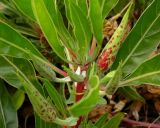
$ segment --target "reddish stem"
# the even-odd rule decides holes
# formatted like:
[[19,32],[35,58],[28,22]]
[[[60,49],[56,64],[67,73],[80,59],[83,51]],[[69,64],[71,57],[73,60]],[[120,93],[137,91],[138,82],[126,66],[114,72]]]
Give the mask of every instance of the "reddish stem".
[[[83,93],[85,85],[85,81],[83,82],[81,82],[77,83],[76,92],[77,93],[76,96],[76,102],[80,101],[82,98],[83,97]],[[73,128],[78,128],[78,127],[80,124],[82,120],[82,118],[81,116],[77,122],[76,126],[71,127]]]
[[85,83],[83,82],[79,82],[78,84],[77,82],[76,93],[77,93],[76,96],[76,102],[80,101],[83,96],[84,86],[85,88]]
[[89,55],[92,56],[95,50],[96,46],[96,40],[97,39],[93,38],[91,48],[89,52]]
[[128,126],[140,126],[144,128],[160,128],[160,124],[155,124],[144,122],[136,121],[126,118],[124,118],[123,121],[123,123],[128,124]]
[[52,65],[53,70],[60,74],[61,75],[65,77],[69,76],[68,75],[67,72],[64,71],[60,69],[55,66]]
[[63,128],[69,128],[67,126],[63,126]]

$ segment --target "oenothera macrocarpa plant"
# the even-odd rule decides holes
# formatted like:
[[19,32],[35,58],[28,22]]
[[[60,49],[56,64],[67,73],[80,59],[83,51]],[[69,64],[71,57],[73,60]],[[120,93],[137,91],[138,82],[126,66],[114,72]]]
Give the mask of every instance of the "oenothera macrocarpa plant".
[[[154,0],[144,12],[126,39],[123,40],[134,1],[130,1],[121,13],[110,19],[112,20],[116,20],[116,18],[124,14],[120,24],[110,39],[106,44],[104,48],[102,46],[104,36],[103,33],[103,25],[108,14],[115,6],[118,2],[118,0],[114,0],[110,1],[106,0],[64,0],[65,10],[65,16],[62,16],[57,4],[57,0],[11,0],[14,4],[14,9],[17,8],[22,15],[30,21],[32,25],[37,24],[43,33],[45,38],[50,46],[57,56],[63,60],[66,64],[65,66],[57,67],[46,59],[33,44],[31,40],[26,38],[25,34],[4,18],[4,8],[1,9],[0,28],[0,78],[19,90],[24,91],[28,96],[33,106],[35,112],[36,126],[38,128],[43,127],[42,124],[46,127],[56,127],[55,124],[61,125],[65,127],[93,127],[97,128],[104,127],[109,128],[114,124],[112,122],[117,121],[114,127],[117,127],[124,115],[120,113],[116,115],[109,122],[105,123],[107,116],[106,114],[98,120],[94,125],[86,122],[87,114],[97,105],[104,95],[113,95],[117,89],[128,97],[133,100],[143,100],[134,89],[133,86],[137,86],[145,83],[158,86],[160,83],[159,77],[160,71],[160,65],[159,63],[160,55],[157,55],[149,59],[149,55],[157,48],[160,40],[160,24],[160,0]],[[61,91],[56,90],[54,84],[59,83]],[[3,116],[1,125],[4,126],[8,125]],[[67,89],[69,93],[66,97],[65,90]],[[61,75],[61,78],[57,77],[57,73]],[[105,89],[101,90],[104,85]],[[2,90],[6,90],[4,86]],[[3,82],[0,83],[3,87]],[[35,71],[39,72],[37,75]],[[104,124],[103,126],[100,122]]]

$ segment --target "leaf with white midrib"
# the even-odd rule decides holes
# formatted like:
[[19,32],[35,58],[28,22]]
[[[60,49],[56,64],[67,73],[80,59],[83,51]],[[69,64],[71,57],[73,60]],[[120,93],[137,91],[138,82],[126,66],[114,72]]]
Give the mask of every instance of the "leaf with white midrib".
[[159,62],[160,58],[160,54],[148,60],[143,63],[129,76],[124,80],[119,83],[119,87],[125,86],[129,86],[133,85],[135,86],[143,84],[147,84],[160,86],[160,81],[159,77],[160,73],[160,64]]
[[[132,78],[120,83],[119,85],[122,86],[120,85],[124,85],[131,82],[142,79],[146,77],[147,77],[160,74],[160,71],[154,71],[156,72],[147,73],[136,77]],[[149,84],[149,83],[148,82],[148,84]]]
[[[158,16],[148,28],[145,33],[144,33],[142,37],[138,42],[136,45],[129,54],[123,63],[124,66],[128,60],[132,55],[133,53],[137,48],[141,42],[145,37],[148,32],[154,24],[158,19],[160,17],[160,13]],[[153,35],[156,34],[155,32]],[[147,37],[149,37],[148,35]],[[158,33],[158,32],[157,31],[157,33]],[[151,36],[151,35],[150,34],[150,36]]]
[[152,2],[152,3],[144,12],[140,18],[137,22],[135,26],[130,33],[122,45],[117,55],[117,58],[112,68],[112,70],[117,68],[119,61],[122,61],[123,73],[123,75],[124,77],[131,73],[148,58],[149,55],[155,50],[159,43],[160,39],[160,21],[159,23],[160,17],[160,1],[158,0],[156,0]]

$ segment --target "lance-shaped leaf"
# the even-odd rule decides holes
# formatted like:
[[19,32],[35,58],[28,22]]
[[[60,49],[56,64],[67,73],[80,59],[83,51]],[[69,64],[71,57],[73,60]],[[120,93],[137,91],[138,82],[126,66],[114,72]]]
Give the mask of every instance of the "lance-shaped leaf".
[[97,61],[99,69],[103,71],[108,70],[112,65],[116,57],[118,51],[121,45],[121,41],[125,33],[125,30],[128,22],[131,6],[132,8],[132,4],[131,4],[124,16],[119,26],[111,38],[102,51],[98,58],[98,61]]
[[[6,66],[10,68],[9,69],[5,69],[5,68],[0,69],[1,72],[0,77],[10,84],[16,86],[14,87],[18,87],[18,83],[19,84],[24,87],[29,97],[35,111],[41,118],[47,122],[50,122],[65,125],[75,125],[77,120],[77,118],[71,117],[67,118],[64,120],[59,119],[56,115],[54,107],[42,96],[43,92],[42,87],[38,81],[36,80],[34,75],[35,75],[34,71],[32,71],[32,67],[30,63],[23,59],[12,58],[8,58],[4,56],[0,56],[0,59],[3,64],[5,64],[2,66]],[[4,75],[3,73],[3,69],[4,69],[9,72],[4,72]],[[21,70],[26,70],[26,72],[21,72],[23,71]],[[10,73],[13,73],[11,77],[10,74]],[[22,62],[24,63],[19,63]],[[23,68],[21,67],[24,66]],[[24,68],[25,66],[25,69]]]
[[101,128],[118,128],[124,116],[124,114],[122,113],[118,113],[108,121],[106,125]]
[[19,89],[12,95],[12,100],[16,110],[18,110],[23,104],[25,100],[25,95],[24,91],[23,91]]
[[102,18],[103,20],[107,17],[109,13],[117,4],[119,0],[99,0],[100,5],[102,10]]
[[67,61],[66,58],[64,51],[64,47],[62,45],[60,40],[59,39],[55,26],[49,13],[47,9],[43,0],[32,0],[32,8],[37,21],[41,28],[49,44],[54,51],[59,57],[65,61]]
[[17,74],[21,82],[24,87],[27,94],[30,100],[30,102],[31,102],[35,112],[44,120],[47,122],[55,122],[56,116],[56,112],[50,102],[47,101],[40,93],[29,80],[24,77],[21,73],[19,75],[19,71]]
[[69,5],[70,7],[69,0],[64,0],[65,8],[66,16],[69,23],[72,24],[71,19],[70,12],[70,8]]
[[108,118],[108,113],[107,113],[103,115],[102,115],[95,124],[96,127],[99,128],[103,127]]
[[[98,44],[99,45],[101,45],[103,36],[102,31],[103,27],[102,12],[100,5],[98,1],[99,0],[90,0],[89,5],[89,16],[91,24],[92,30],[93,33],[95,37]],[[96,21],[95,19],[96,17]]]
[[159,80],[160,72],[160,64],[159,59],[160,61],[160,55],[158,55],[149,60],[143,63],[129,76],[123,81],[118,85],[121,86],[128,86],[133,85],[135,86],[143,84],[155,85],[160,86],[160,78]]
[[145,61],[148,57],[156,48],[159,43],[160,37],[160,21],[159,23],[160,17],[160,1],[158,0],[154,0],[152,3],[144,12],[131,32],[122,45],[122,46],[117,55],[118,55],[114,65],[113,64],[113,69],[115,69],[120,61],[124,62],[123,63],[123,70],[124,76],[125,76],[133,72],[139,65]]
[[38,115],[41,118],[46,122],[51,123],[55,123],[61,125],[71,126],[75,125],[78,119],[74,117],[70,117],[63,120],[57,117],[56,111],[54,106],[41,95],[41,94],[34,86],[30,81],[25,78],[24,77],[22,74],[18,74],[19,78],[21,81],[30,100],[33,106],[34,110]]
[[47,92],[49,95],[51,99],[55,105],[57,109],[57,111],[58,109],[61,114],[62,115],[65,117],[66,115],[66,105],[63,98],[58,92],[54,86],[47,80],[45,80],[44,85],[47,91]]
[[8,92],[6,88],[5,89],[5,85],[1,79],[0,82],[0,127],[3,128],[18,128],[18,119],[16,109],[14,107],[13,103],[11,99],[11,97]]
[[[45,71],[43,67],[39,66],[43,72],[46,72],[46,74],[52,74],[50,73],[54,71],[52,70],[60,72],[59,71],[59,69],[57,68],[46,60],[45,60],[43,56],[32,44],[29,40],[24,37],[13,28],[7,24],[0,20],[0,53],[1,55],[5,55],[14,57],[19,58],[23,58],[27,59],[32,60],[42,65],[45,65],[46,69]],[[51,69],[49,73],[48,71],[47,68]],[[64,73],[60,71],[61,73],[59,74],[63,74]],[[53,77],[55,75],[53,75],[51,76]],[[46,67],[49,66],[48,68]]]
[[74,34],[76,38],[76,43],[78,43],[78,47],[79,47],[78,51],[79,57],[80,57],[82,62],[80,63],[85,63],[86,61],[87,56],[89,51],[91,38],[92,34],[91,35],[91,30],[90,26],[89,21],[87,18],[87,17],[82,11],[79,6],[74,3],[73,1],[69,0],[69,5],[71,21],[72,22]]
[[74,49],[75,49],[76,44],[75,46],[74,41],[69,32],[64,24],[63,19],[60,12],[58,8],[57,1],[49,0],[45,0],[44,2],[47,9],[49,13],[56,28],[56,31],[58,31],[58,34],[60,38],[61,39],[63,44],[67,47],[73,50]]
[[99,80],[98,76],[94,75],[89,81],[89,83],[90,89],[87,95],[78,102],[74,104],[74,105],[69,108],[70,113],[74,116],[78,117],[79,116],[84,115],[92,110],[95,106],[98,101],[99,95]]
[[120,93],[126,97],[127,99],[132,100],[140,101],[145,102],[145,100],[137,91],[134,87],[130,86],[125,86],[127,87],[121,87],[118,89],[119,93]]
[[43,120],[35,113],[34,115],[35,119],[35,128],[61,128],[61,126],[53,123],[50,123],[46,122]]
[[23,71],[23,74],[28,77],[28,80],[29,78],[31,82],[32,81],[35,85],[37,84],[36,79],[36,75],[33,67],[31,63],[28,61],[24,59],[5,57],[6,56],[0,56],[0,78],[4,79],[7,82],[14,87],[18,88],[20,88],[18,89],[23,88],[21,83],[18,77],[17,76],[17,70]]
[[30,58],[28,54],[29,52],[36,55],[37,56],[43,58],[43,57],[39,51],[33,46],[31,42],[24,37],[13,28],[2,21],[0,19],[0,29],[1,27],[0,32],[0,54],[3,54],[16,57],[21,58],[31,59]]
[[81,9],[84,13],[84,15],[85,13],[87,17],[88,11],[88,7],[87,9],[88,3],[87,5],[87,0],[76,0],[77,2],[77,4]]
[[120,62],[119,66],[114,74],[114,75],[108,83],[106,87],[106,93],[110,95],[112,95],[114,93],[116,93],[114,92],[118,89],[118,85],[122,77],[122,66],[121,68],[122,64]]
[[35,21],[35,17],[33,13],[31,4],[31,0],[20,0],[22,1],[18,0],[12,0],[15,4],[18,9],[25,15],[31,19]]
[[114,74],[115,76],[116,71],[112,71],[110,72],[106,74],[108,75],[106,75],[100,80],[100,84],[107,84],[108,82],[109,81],[110,81],[112,77],[113,79]]

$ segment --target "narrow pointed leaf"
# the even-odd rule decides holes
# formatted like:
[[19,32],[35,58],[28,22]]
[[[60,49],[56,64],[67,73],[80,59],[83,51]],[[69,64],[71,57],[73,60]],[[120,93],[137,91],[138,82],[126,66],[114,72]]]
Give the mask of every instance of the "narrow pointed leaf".
[[[102,11],[99,3],[98,0],[90,0],[89,5],[89,16],[92,28],[92,31],[95,37],[98,44],[99,45],[101,45],[103,36],[102,34],[103,24],[102,15]],[[95,19],[96,17],[96,21]]]
[[47,9],[43,0],[32,0],[32,8],[37,21],[41,28],[49,44],[54,51],[59,57],[65,61],[67,61],[66,58],[64,51],[64,47],[62,45],[60,40],[59,39],[55,26]]
[[106,87],[106,93],[110,95],[112,95],[114,93],[116,93],[114,92],[118,89],[118,85],[122,77],[122,69],[121,64],[120,62],[119,66],[116,71],[114,75],[109,82]]
[[160,55],[158,55],[149,60],[141,64],[132,74],[119,84],[119,86],[126,86],[135,85],[133,86],[144,84],[155,85],[160,86],[160,81],[159,77],[160,73],[160,65],[159,61],[160,59]]
[[34,69],[32,65],[29,61],[23,59],[15,58],[9,58],[4,56],[0,56],[0,78],[4,79],[7,82],[14,87],[21,89],[23,88],[23,84],[22,86],[21,82],[18,77],[17,74],[18,71],[21,72],[23,71],[23,75],[24,75],[33,83],[35,84],[33,85],[37,85],[36,87],[40,90],[38,82],[36,80],[36,75]]
[[60,128],[62,127],[58,125],[53,123],[48,123],[43,120],[35,113],[34,115],[35,119],[35,128]]
[[87,16],[88,12],[88,7],[87,9],[88,3],[87,5],[87,0],[77,0],[77,2],[78,6],[79,6],[86,16]]
[[111,77],[112,79],[115,74],[115,71],[112,71],[110,72],[106,75],[100,80],[100,84],[107,84],[111,79]]
[[32,105],[34,110],[38,115],[39,116],[45,121],[51,123],[55,122],[56,116],[56,112],[54,108],[51,103],[46,100],[34,86],[31,82],[24,78],[25,77],[20,74],[18,74],[22,84],[23,85]]
[[159,23],[160,17],[160,1],[158,0],[154,0],[150,6],[146,9],[140,18],[137,22],[137,23],[134,27],[131,32],[122,45],[121,49],[119,50],[117,58],[114,65],[113,64],[113,68],[114,70],[117,66],[119,61],[122,61],[123,63],[123,70],[124,76],[125,76],[131,73],[141,64],[146,60],[151,53],[155,50],[159,43],[160,37],[160,30],[159,32],[160,26],[160,21]]
[[67,116],[65,115],[66,113],[65,108],[66,110],[65,106],[66,108],[64,101],[64,99],[62,97],[51,83],[47,80],[46,79],[44,85],[51,99],[55,105],[57,109],[58,111],[59,109],[59,111],[62,115]]
[[19,89],[13,94],[12,98],[11,98],[16,110],[17,110],[21,107],[24,102],[25,98],[25,94],[24,91],[23,91]]
[[66,16],[70,24],[72,24],[70,12],[70,7],[69,0],[64,0],[65,8]]
[[[24,87],[24,88],[26,92],[29,97],[34,109],[40,117],[48,122],[54,122],[56,114],[54,108],[46,101],[42,95],[42,88],[38,82],[35,78],[35,74],[33,70],[31,70],[32,68],[31,64],[29,64],[26,60],[14,58],[8,58],[4,56],[0,56],[1,62],[6,63],[4,64],[10,68],[7,73],[6,71],[4,75],[3,73],[3,69],[0,69],[1,72],[0,77],[10,84],[17,86],[17,84],[19,84]],[[22,71],[22,66],[25,66],[26,71],[29,71],[27,72]],[[23,63],[24,61],[27,62],[22,64],[24,65],[22,65],[17,62],[21,60]],[[13,75],[11,77],[10,74],[12,71]],[[16,82],[15,80],[16,78]],[[33,74],[30,74],[31,73]]]
[[[43,66],[39,66],[39,68],[48,74],[48,70],[46,69],[51,69],[49,73],[51,74],[51,71],[53,76],[53,70],[58,71],[59,73],[59,71],[55,66],[51,64],[45,59],[44,59],[43,55],[39,52],[29,40],[24,37],[13,28],[7,24],[0,20],[0,53],[1,55],[5,55],[14,57],[19,58],[23,58],[35,61],[35,63],[37,62],[39,64],[44,65],[46,70],[43,69]],[[48,66],[50,67],[47,67]]]
[[112,65],[115,60],[117,53],[121,45],[121,41],[124,36],[126,29],[127,23],[128,25],[129,16],[132,5],[132,3],[127,10],[120,24],[114,33],[109,41],[103,49],[101,53],[98,58],[98,61],[97,61],[99,69],[103,71],[105,71],[109,69]]
[[134,87],[128,86],[127,87],[123,87],[119,88],[119,90],[118,91],[128,99],[131,100],[133,100],[145,102],[145,100],[137,91]]
[[29,17],[31,19],[35,21],[35,17],[33,13],[31,4],[31,0],[12,0],[15,4],[18,9],[25,15]]
[[16,109],[15,109],[13,104],[12,103],[11,97],[8,92],[6,88],[5,89],[5,85],[2,81],[1,79],[0,81],[0,127],[3,128],[18,128],[18,119]]
[[87,95],[83,98],[77,103],[76,103],[72,106],[69,108],[70,113],[74,116],[79,117],[77,116],[85,115],[93,109],[98,101],[99,95],[99,80],[98,76],[94,76],[90,79],[89,84],[90,82],[89,86],[90,84],[90,89]]
[[106,125],[101,128],[119,128],[119,126],[124,116],[124,114],[123,113],[120,113],[116,114],[113,118],[112,116],[111,120],[108,121]]
[[31,42],[24,37],[13,28],[2,21],[0,19],[0,29],[1,27],[0,32],[0,54],[3,54],[16,57],[21,58],[31,59],[30,58],[28,54],[29,52],[36,55],[37,56],[43,58],[43,57],[39,51],[33,46]]
[[109,13],[117,4],[119,0],[99,0],[101,6],[102,12],[102,18],[103,20],[107,17]]
[[102,115],[95,124],[96,127],[99,128],[103,127],[108,118],[108,113],[107,113],[103,115]]
[[44,2],[47,9],[51,17],[56,29],[57,32],[58,30],[58,34],[60,38],[61,39],[63,44],[67,47],[71,49],[74,49],[75,48],[74,41],[69,32],[64,24],[62,16],[58,8],[57,2],[52,0],[45,0]]
[[82,62],[83,64],[86,60],[86,57],[89,51],[91,38],[91,31],[89,22],[87,18],[80,8],[80,7],[75,4],[72,2],[69,3],[70,11],[71,21],[72,21],[74,32],[75,37],[79,47],[79,51],[78,52],[80,56],[81,59],[82,57]]

